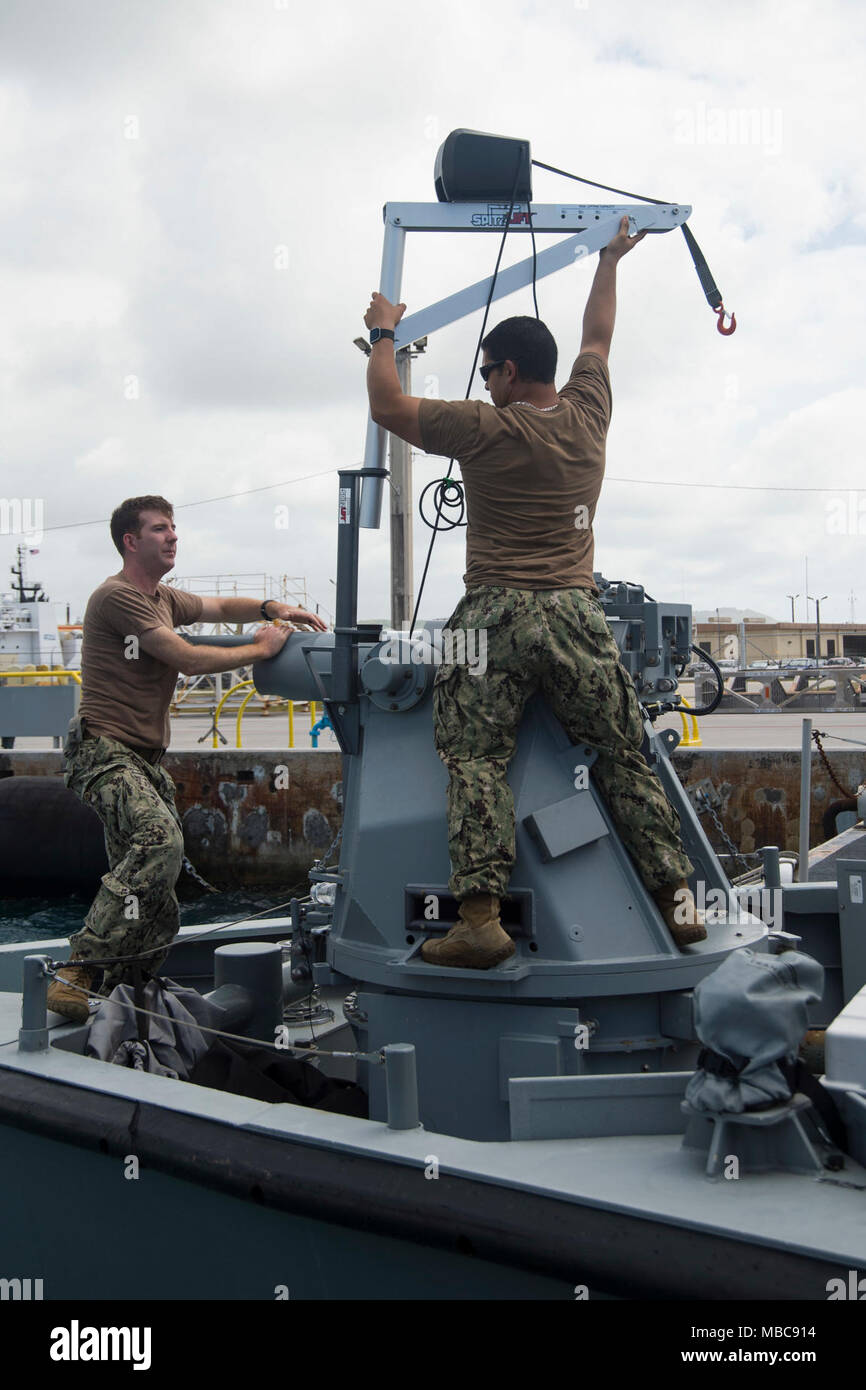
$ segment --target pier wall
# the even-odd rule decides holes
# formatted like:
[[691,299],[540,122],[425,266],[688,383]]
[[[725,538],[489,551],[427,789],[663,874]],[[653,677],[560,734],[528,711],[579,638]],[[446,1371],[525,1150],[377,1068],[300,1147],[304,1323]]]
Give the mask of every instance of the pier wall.
[[[210,750],[167,754],[164,764],[177,785],[177,803],[184,825],[187,852],[194,865],[214,884],[262,886],[294,884],[331,844],[342,822],[341,754],[330,750]],[[800,757],[799,751],[714,750],[677,749],[672,762],[681,782],[689,789],[706,780],[719,796],[718,814],[728,835],[744,854],[771,843],[792,851],[798,848]],[[60,777],[61,752],[0,751],[0,776]],[[811,845],[824,841],[822,820],[829,803],[842,797],[815,753],[812,762]],[[866,751],[834,751],[830,760],[842,785],[853,793],[866,778]],[[725,848],[710,818],[701,817],[714,848]]]

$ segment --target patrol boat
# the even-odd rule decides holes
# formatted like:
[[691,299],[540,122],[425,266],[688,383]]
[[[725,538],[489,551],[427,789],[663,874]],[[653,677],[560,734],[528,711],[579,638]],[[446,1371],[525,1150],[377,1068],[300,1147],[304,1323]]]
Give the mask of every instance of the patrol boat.
[[[721,902],[704,941],[679,952],[637,873],[590,775],[596,750],[571,743],[540,697],[527,705],[509,778],[515,801],[517,857],[502,917],[517,953],[489,972],[437,967],[421,960],[420,945],[454,923],[445,817],[446,775],[432,745],[431,696],[443,625],[399,637],[356,618],[360,526],[377,525],[385,473],[378,430],[370,427],[364,468],[339,472],[337,621],[334,634],[293,634],[276,658],[253,668],[260,692],[325,702],[344,756],[342,836],[312,872],[310,896],[293,901],[286,918],[219,931],[182,930],[164,967],[167,977],[206,993],[197,1020],[219,1033],[218,1045],[295,1059],[295,1076],[248,1070],[235,1089],[124,1066],[88,1054],[95,1024],[70,1025],[45,1012],[47,980],[67,951],[67,942],[18,943],[0,950],[0,1180],[17,1197],[0,1234],[3,1271],[43,1279],[45,1298],[325,1298],[626,1297],[824,1300],[866,1264],[866,965],[863,897],[832,884],[778,887],[784,912],[770,926],[739,903],[670,764],[677,733],[654,729],[655,716],[678,703],[678,675],[691,655],[690,608],[653,601],[636,584],[601,584],[601,602],[644,709],[644,754],[680,817],[683,843],[705,895]],[[694,1077],[708,1066],[694,1001],[731,961],[764,961],[778,979],[804,959],[799,947],[826,968],[804,1021],[826,1031],[823,1089],[847,1129],[843,1151],[799,1088],[760,1110],[701,1112],[685,1098]],[[490,202],[387,207],[382,293],[397,300],[406,225],[490,228]],[[591,251],[611,240],[622,208],[531,208],[537,226],[571,228]],[[689,209],[656,205],[634,209],[637,225],[660,231],[681,224]],[[850,861],[838,882],[862,881],[866,862]],[[401,326],[404,344],[420,331],[422,315]],[[195,1261],[173,1258],[179,1231]],[[115,1235],[135,1230],[134,1249]]]

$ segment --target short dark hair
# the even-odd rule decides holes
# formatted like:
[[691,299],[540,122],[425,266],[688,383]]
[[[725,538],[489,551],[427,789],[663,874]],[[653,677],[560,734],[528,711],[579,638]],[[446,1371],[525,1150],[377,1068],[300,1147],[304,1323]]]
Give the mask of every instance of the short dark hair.
[[114,545],[124,559],[126,554],[123,541],[123,535],[131,532],[140,537],[141,529],[140,512],[151,510],[166,516],[173,522],[173,506],[164,498],[154,494],[127,499],[113,511],[110,522],[110,530]]
[[516,316],[500,322],[482,341],[481,347],[495,360],[510,360],[514,361],[521,379],[528,382],[554,383],[558,353],[556,342],[547,326],[539,320],[528,316]]

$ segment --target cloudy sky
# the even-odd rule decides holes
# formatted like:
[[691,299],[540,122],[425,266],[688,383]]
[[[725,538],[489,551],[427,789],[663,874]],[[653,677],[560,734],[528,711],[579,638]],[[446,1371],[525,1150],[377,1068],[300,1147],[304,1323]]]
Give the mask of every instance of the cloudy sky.
[[[45,533],[30,572],[78,614],[91,590],[119,565],[104,522],[126,495],[161,492],[178,507],[180,577],[243,573],[300,576],[325,612],[334,608],[336,469],[361,463],[365,430],[364,359],[353,343],[378,272],[385,201],[432,201],[435,150],[456,126],[529,138],[534,157],[608,184],[693,205],[691,223],[739,329],[721,338],[679,233],[646,239],[622,265],[611,367],[615,398],[606,483],[596,520],[596,569],[642,583],[658,598],[790,615],[789,593],[817,594],[827,621],[866,617],[862,287],[864,283],[864,8],[853,0],[728,0],[724,6],[633,0],[443,0],[430,3],[269,0],[4,0],[0,14],[2,497],[40,508]],[[403,294],[412,312],[492,270],[496,237],[409,238]],[[436,335],[415,367],[414,392],[463,397],[481,314]],[[555,332],[565,370],[574,354],[595,258],[539,283],[540,313]],[[437,540],[422,614],[445,615],[462,592],[463,540],[459,532]],[[364,615],[388,615],[388,528],[362,534],[360,609]],[[618,201],[536,170],[535,201]],[[443,471],[440,460],[416,457],[416,491]],[[6,573],[16,546],[8,507],[0,563]],[[526,290],[500,303],[500,314],[532,312]],[[522,259],[527,243],[514,237],[505,261]],[[416,574],[429,533],[416,528]]]

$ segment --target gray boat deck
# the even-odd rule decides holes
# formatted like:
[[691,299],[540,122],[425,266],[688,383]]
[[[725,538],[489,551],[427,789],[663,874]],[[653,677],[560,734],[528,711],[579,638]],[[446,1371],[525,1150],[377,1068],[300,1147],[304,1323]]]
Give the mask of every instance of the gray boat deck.
[[[418,1170],[418,1182],[426,1185],[424,1173],[435,1157],[440,1175],[447,1174],[681,1228],[735,1238],[758,1247],[768,1246],[856,1269],[866,1261],[866,1171],[848,1159],[844,1172],[816,1177],[789,1173],[745,1173],[736,1181],[706,1179],[702,1155],[682,1147],[679,1135],[480,1143],[426,1131],[394,1132],[387,1125],[283,1103],[269,1104],[103,1063],[54,1046],[42,1053],[19,1053],[20,995],[0,994],[0,1068],[207,1120],[277,1140],[386,1161]],[[70,1037],[77,1029],[67,1023],[52,1030],[52,1041]]]

